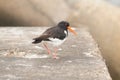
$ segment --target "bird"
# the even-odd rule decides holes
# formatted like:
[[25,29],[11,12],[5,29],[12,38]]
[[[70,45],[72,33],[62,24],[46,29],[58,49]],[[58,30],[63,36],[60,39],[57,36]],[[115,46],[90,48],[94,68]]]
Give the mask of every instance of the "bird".
[[54,46],[54,53],[52,53],[53,57],[53,58],[57,59],[59,57],[56,56],[58,48],[58,46],[60,46],[66,39],[68,35],[68,30],[74,34],[75,36],[77,34],[70,26],[69,22],[65,21],[60,21],[62,22],[59,22],[56,26],[48,28],[47,30],[42,33],[39,37],[33,38],[34,41],[31,43],[35,44],[40,43],[42,42],[48,53],[49,54],[51,54],[51,50],[48,48],[47,44],[49,44],[53,46]]

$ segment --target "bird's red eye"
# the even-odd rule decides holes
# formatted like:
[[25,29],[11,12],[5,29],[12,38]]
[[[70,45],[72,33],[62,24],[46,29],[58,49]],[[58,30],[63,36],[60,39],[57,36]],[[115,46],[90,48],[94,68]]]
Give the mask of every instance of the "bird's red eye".
[[65,23],[65,26],[68,27],[70,25],[67,23]]

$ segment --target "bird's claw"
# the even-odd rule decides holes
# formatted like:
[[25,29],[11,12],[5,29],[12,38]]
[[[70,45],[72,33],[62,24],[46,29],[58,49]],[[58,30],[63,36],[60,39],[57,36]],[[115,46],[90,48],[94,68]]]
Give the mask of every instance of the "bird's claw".
[[54,60],[55,59],[59,59],[59,56],[58,58],[54,52],[53,55]]

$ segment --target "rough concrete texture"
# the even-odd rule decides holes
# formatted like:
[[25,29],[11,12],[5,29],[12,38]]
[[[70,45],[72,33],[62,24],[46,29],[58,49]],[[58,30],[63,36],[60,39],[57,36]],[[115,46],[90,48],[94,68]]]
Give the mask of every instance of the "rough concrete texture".
[[0,53],[1,57],[0,58],[0,79],[3,80],[111,80],[111,79],[104,61],[97,46],[97,45],[90,34],[89,33],[87,29],[83,28],[79,29],[80,28],[75,29],[78,35],[76,36],[72,36],[74,35],[70,33],[67,40],[66,40],[64,44],[60,46],[58,53],[59,59],[54,59],[49,55],[48,55],[44,49],[41,44],[36,44],[38,45],[31,44],[33,38],[41,34],[47,27],[42,28],[38,27],[25,27],[27,28],[19,27],[11,27],[13,28],[8,27],[4,28],[0,28]]
[[107,3],[102,1],[103,0],[74,0],[77,2],[73,4],[70,5],[75,8],[73,9],[79,13],[74,16],[70,16],[72,17],[69,22],[71,23],[75,23],[72,25],[77,26],[83,24],[88,26],[92,34],[92,35],[96,41],[99,45],[101,49],[102,54],[106,61],[106,63],[108,67],[110,73],[113,79],[114,80],[120,80],[120,65],[119,61],[120,57],[120,34],[120,8],[115,6],[113,6]]

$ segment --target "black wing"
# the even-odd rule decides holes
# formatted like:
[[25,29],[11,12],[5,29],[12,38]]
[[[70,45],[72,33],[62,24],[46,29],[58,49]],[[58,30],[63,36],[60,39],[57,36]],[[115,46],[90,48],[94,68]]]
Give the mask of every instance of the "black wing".
[[48,38],[57,38],[62,40],[66,37],[66,33],[65,35],[64,30],[58,27],[53,27],[45,31],[42,35],[48,35]]
[[39,43],[43,40],[46,41],[50,41],[49,38],[57,38],[63,40],[66,36],[66,34],[65,34],[63,29],[61,29],[58,27],[53,27],[48,29],[39,37],[33,39],[36,40],[32,43]]

